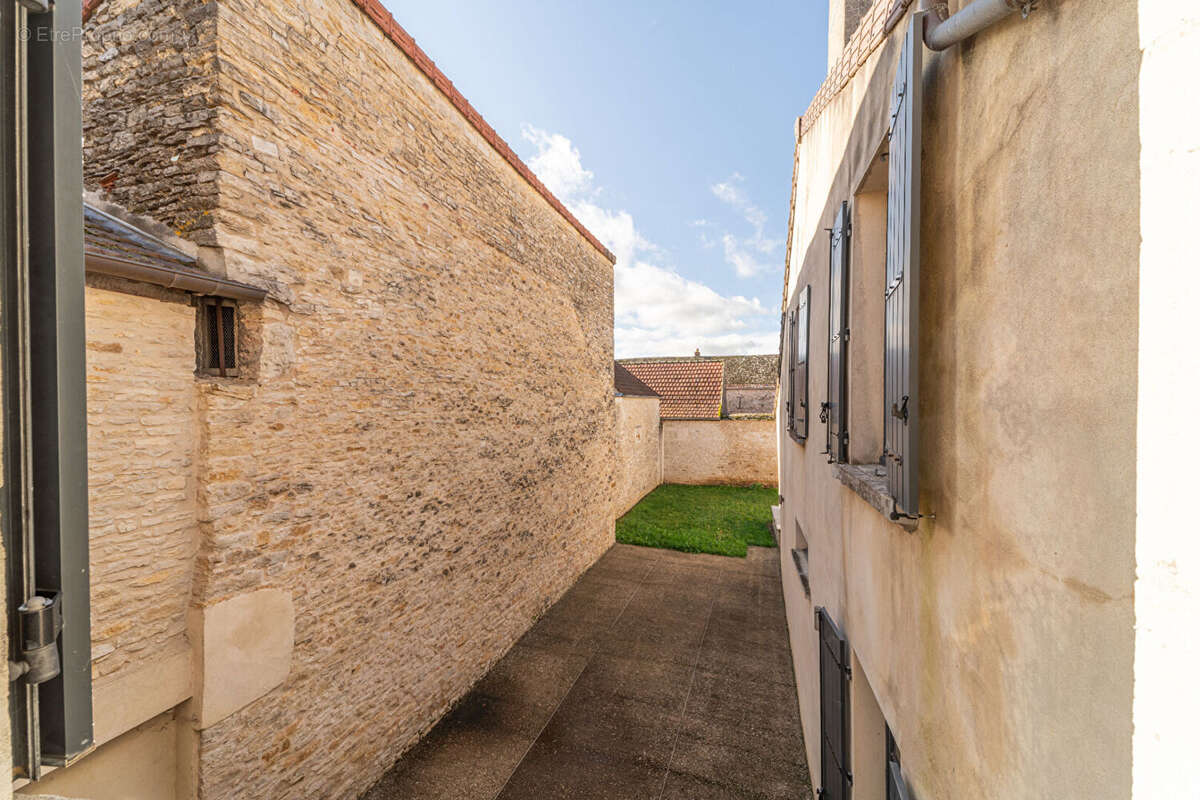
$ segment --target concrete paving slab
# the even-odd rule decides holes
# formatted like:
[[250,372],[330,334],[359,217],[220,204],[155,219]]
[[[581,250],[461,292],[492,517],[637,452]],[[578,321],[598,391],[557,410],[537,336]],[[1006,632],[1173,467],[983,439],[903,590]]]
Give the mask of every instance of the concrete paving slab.
[[776,549],[751,547],[745,560],[616,544],[573,587],[418,745],[409,751],[362,800],[680,800],[805,800],[812,796],[796,699]]

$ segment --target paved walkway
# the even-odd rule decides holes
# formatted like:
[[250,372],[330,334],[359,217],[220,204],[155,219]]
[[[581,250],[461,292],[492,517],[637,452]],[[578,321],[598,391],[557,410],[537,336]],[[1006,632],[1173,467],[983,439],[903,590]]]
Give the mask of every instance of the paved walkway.
[[811,791],[797,709],[776,550],[751,547],[747,559],[685,554],[617,544],[540,620],[447,717],[367,794],[363,800],[730,800],[734,798],[810,799]]

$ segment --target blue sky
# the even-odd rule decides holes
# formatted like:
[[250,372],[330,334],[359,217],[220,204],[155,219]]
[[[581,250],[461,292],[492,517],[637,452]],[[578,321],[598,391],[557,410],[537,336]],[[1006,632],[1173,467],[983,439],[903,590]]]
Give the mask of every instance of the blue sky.
[[645,355],[731,354],[776,351],[790,184],[794,118],[802,113],[825,75],[827,3],[814,0],[779,2],[551,2],[476,0],[424,3],[383,0],[389,10],[488,121],[578,217],[619,257],[615,272],[615,344],[617,357]]

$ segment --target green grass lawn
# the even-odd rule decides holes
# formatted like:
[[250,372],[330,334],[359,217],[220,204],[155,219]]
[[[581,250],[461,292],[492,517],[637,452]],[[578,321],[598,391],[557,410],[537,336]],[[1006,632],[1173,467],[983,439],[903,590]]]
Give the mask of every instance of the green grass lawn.
[[770,530],[771,514],[770,507],[780,501],[776,489],[763,487],[693,486],[665,484],[656,488],[616,522],[616,541],[623,543],[693,552],[745,557],[748,545],[775,546]]

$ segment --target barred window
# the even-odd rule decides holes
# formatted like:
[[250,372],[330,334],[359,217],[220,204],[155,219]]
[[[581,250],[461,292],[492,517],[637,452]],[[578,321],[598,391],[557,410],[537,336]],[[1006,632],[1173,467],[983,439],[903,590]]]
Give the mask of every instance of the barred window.
[[205,374],[227,377],[238,377],[237,316],[237,306],[235,301],[218,297],[203,297],[199,302],[200,371]]

